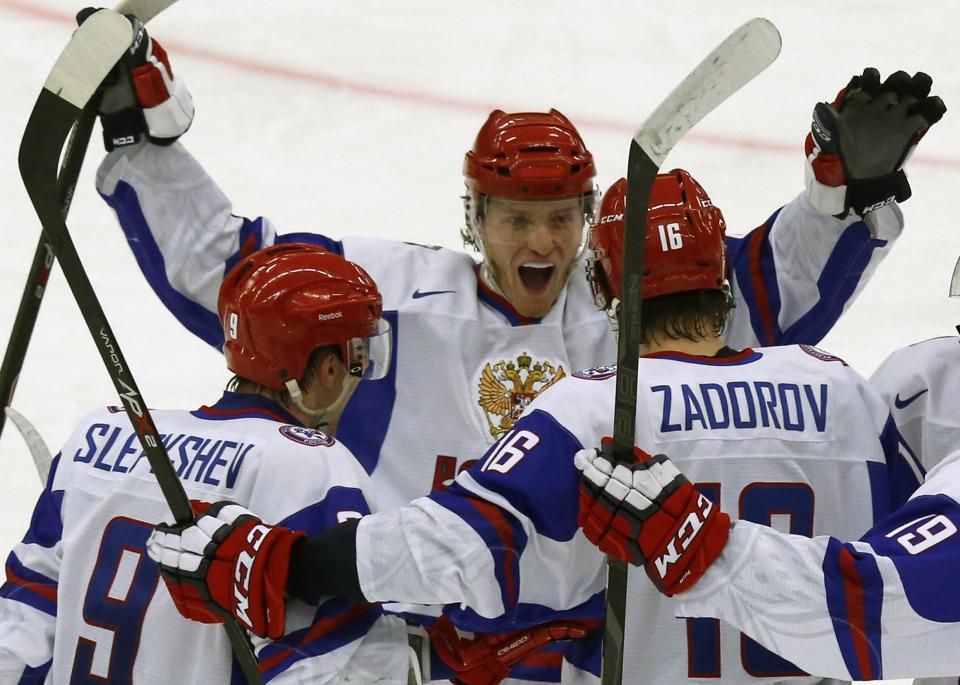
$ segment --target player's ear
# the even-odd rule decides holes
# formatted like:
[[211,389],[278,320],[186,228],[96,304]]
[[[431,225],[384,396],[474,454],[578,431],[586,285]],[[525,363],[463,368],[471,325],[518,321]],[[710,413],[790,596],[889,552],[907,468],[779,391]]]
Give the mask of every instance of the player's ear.
[[315,374],[312,381],[322,384],[322,387],[327,390],[335,390],[338,394],[340,389],[343,375],[347,372],[343,362],[335,351],[331,350],[321,356],[318,362]]

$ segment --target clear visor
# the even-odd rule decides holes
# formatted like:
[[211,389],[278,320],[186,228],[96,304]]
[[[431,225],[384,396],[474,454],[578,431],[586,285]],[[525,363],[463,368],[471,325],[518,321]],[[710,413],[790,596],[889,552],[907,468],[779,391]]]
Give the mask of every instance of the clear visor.
[[956,263],[954,269],[951,279],[949,293],[950,297],[960,297],[960,259],[959,257]]
[[349,355],[348,364],[349,373],[353,376],[365,380],[378,380],[384,378],[389,372],[392,359],[392,336],[390,324],[385,319],[379,319],[376,331],[366,338],[352,338],[347,345]]
[[482,241],[488,244],[513,246],[527,244],[533,240],[552,241],[558,244],[579,244],[583,238],[589,214],[593,206],[592,196],[570,197],[554,200],[538,201],[518,201],[489,196],[480,199],[485,204],[481,209],[482,222],[478,228]]

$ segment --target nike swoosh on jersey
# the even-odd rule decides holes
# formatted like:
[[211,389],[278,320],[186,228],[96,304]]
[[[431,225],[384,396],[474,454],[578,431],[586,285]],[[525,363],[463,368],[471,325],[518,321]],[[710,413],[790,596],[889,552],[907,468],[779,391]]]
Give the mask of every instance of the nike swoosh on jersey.
[[422,292],[417,289],[412,295],[412,299],[418,299],[434,295],[450,293],[454,293],[458,291],[451,290],[431,291],[422,291]]
[[904,408],[913,402],[917,399],[922,395],[928,392],[929,388],[922,390],[911,396],[905,399],[901,400],[899,393],[896,395],[894,403],[896,408],[900,409]]

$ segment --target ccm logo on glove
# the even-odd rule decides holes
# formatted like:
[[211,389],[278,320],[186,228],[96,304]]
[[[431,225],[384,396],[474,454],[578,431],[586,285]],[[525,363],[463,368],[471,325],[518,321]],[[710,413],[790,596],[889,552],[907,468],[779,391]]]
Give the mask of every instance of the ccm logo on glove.
[[253,624],[248,614],[249,606],[249,594],[250,577],[255,557],[266,535],[271,530],[268,526],[260,524],[253,527],[245,538],[250,548],[241,550],[238,556],[234,576],[234,595],[236,602],[235,617],[249,629],[253,629]]
[[703,527],[713,507],[712,502],[702,494],[698,494],[697,510],[691,511],[668,544],[664,554],[655,559],[655,566],[661,580],[666,578],[670,566],[676,563],[681,559],[681,555],[690,545]]

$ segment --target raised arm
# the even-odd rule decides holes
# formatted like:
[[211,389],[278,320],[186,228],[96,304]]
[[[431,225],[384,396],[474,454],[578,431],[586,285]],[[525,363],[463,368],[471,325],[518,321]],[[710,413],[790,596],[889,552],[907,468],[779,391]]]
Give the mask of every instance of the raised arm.
[[740,305],[727,332],[728,342],[735,347],[819,342],[853,301],[902,232],[903,218],[897,203],[910,198],[910,186],[901,166],[928,129],[941,118],[946,109],[939,97],[930,96],[931,79],[925,74],[894,73],[881,84],[877,70],[868,68],[842,89],[832,104],[819,103],[814,110],[812,129],[806,140],[806,187],[803,193],[743,238],[728,238],[727,245],[734,295]]

